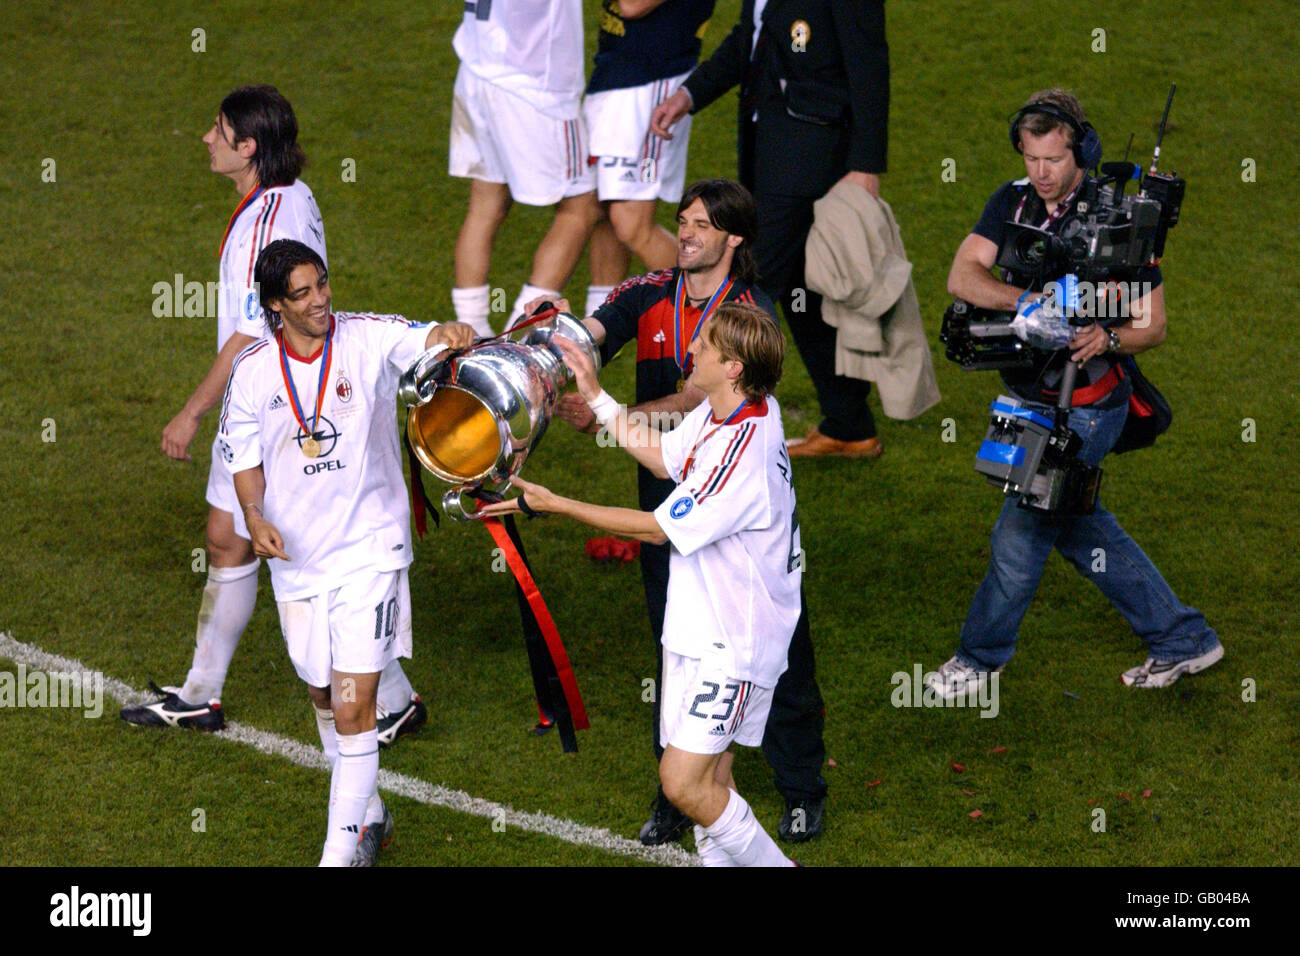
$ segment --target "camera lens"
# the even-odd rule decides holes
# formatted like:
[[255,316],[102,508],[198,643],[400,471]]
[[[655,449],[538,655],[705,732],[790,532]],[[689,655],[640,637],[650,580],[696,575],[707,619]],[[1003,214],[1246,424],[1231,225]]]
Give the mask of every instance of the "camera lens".
[[1047,255],[1047,244],[1044,237],[1027,231],[1020,236],[1015,248],[1015,254],[1018,261],[1026,268],[1035,269],[1042,265]]

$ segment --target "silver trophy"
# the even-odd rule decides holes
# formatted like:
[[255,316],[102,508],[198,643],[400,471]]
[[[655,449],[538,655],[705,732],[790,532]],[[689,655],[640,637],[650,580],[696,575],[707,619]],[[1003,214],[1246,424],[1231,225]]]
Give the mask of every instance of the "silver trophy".
[[432,349],[418,357],[401,378],[397,397],[408,406],[407,433],[419,463],[432,475],[456,486],[442,496],[442,509],[453,520],[463,521],[475,518],[475,505],[465,494],[479,491],[502,492],[540,441],[560,396],[572,377],[552,339],[559,335],[583,349],[599,370],[599,350],[589,331],[575,315],[558,312],[554,317],[520,331],[518,341],[502,338],[488,339],[457,353]]

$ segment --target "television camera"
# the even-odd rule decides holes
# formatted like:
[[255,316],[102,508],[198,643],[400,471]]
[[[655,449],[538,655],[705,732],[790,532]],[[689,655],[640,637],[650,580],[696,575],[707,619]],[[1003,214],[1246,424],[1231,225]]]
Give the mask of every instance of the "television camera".
[[[946,309],[940,335],[947,357],[967,371],[1037,367],[1072,336],[1070,326],[1121,324],[1129,319],[1128,304],[1142,294],[1125,283],[1142,267],[1157,264],[1164,252],[1169,229],[1177,224],[1187,181],[1175,174],[1156,170],[1176,86],[1171,86],[1149,169],[1127,161],[1100,163],[1098,177],[1086,177],[1071,213],[1052,231],[1009,221],[995,262],[1023,284],[1042,289],[1044,306],[1035,317],[1033,305],[1015,313],[981,308],[959,299]],[[1054,514],[1087,514],[1095,508],[1102,478],[1101,468],[1086,465],[1076,457],[1083,441],[1067,424],[1078,366],[1066,361],[1056,408],[1052,418],[1004,394],[992,403],[989,426],[976,458],[975,469],[1007,495],[1019,495],[1021,507]],[[1139,183],[1136,194],[1125,194],[1129,181]]]

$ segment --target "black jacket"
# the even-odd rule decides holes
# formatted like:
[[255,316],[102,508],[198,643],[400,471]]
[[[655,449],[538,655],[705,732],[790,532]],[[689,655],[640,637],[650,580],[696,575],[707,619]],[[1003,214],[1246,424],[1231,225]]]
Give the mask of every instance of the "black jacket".
[[[876,173],[885,172],[889,89],[889,68],[883,0],[769,0],[763,12],[763,31],[752,64],[754,0],[743,0],[741,20],[710,57],[694,70],[685,84],[693,100],[693,112],[704,108],[734,86],[740,86],[740,164],[742,180],[755,192],[820,197],[848,170]],[[798,38],[805,39],[801,50],[795,48]],[[750,121],[757,110],[757,126]]]

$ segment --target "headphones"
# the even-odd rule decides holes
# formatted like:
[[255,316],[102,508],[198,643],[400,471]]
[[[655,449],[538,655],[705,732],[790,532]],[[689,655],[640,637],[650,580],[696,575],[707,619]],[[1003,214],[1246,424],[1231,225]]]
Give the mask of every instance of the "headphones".
[[1064,123],[1073,131],[1073,154],[1080,168],[1085,170],[1094,168],[1101,162],[1102,150],[1100,138],[1093,126],[1085,120],[1081,122],[1067,111],[1053,104],[1044,102],[1032,104],[1022,108],[1011,117],[1009,130],[1011,143],[1017,152],[1022,152],[1019,135],[1019,126],[1025,116],[1033,114],[1047,115]]

